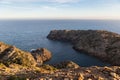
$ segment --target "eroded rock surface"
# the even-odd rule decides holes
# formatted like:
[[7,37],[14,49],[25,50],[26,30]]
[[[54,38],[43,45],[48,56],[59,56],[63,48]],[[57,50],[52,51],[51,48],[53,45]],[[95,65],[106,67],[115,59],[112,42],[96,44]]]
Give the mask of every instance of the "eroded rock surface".
[[111,32],[102,30],[55,30],[51,31],[49,35],[46,37],[52,40],[67,41],[72,43],[73,44],[73,48],[76,50],[81,51],[79,52],[84,52],[88,54],[99,58],[104,61],[106,61],[112,64],[113,65],[120,65],[120,35],[116,33]]
[[2,42],[0,42],[0,62],[3,63],[4,63],[4,64],[9,66],[11,64],[17,64],[25,66],[36,66],[37,63],[36,62],[34,58],[31,54],[31,53],[23,51],[19,49],[14,46],[8,45]]
[[[11,72],[5,71],[4,72],[1,68],[0,71],[0,80],[120,80],[120,67],[116,66],[108,67],[100,67],[94,66],[92,67],[82,67],[74,69],[75,68],[63,69],[62,69],[54,71],[47,71],[46,73],[46,70],[40,70],[42,69],[35,71],[37,70],[33,70],[36,68],[32,69],[24,69],[17,72],[13,72],[15,70],[13,69],[8,70]],[[14,73],[14,76],[13,74]],[[11,75],[12,74],[12,77]]]
[[59,69],[65,68],[66,69],[71,68],[75,68],[73,69],[78,68],[79,68],[79,65],[71,61],[64,61],[62,62],[61,62],[57,64],[53,65],[55,67]]
[[43,63],[44,62],[48,60],[52,57],[51,52],[45,48],[40,48],[33,51],[31,53],[29,52],[24,51],[19,49],[14,46],[8,45],[2,42],[0,42],[0,62],[3,63],[4,63],[4,64],[9,66],[11,64],[17,64],[25,66],[36,66],[36,63],[38,65],[42,65]]
[[31,52],[38,64],[38,65],[42,65],[43,63],[44,62],[49,60],[50,58],[51,60],[52,55],[50,51],[45,48],[38,48],[40,49],[32,50]]

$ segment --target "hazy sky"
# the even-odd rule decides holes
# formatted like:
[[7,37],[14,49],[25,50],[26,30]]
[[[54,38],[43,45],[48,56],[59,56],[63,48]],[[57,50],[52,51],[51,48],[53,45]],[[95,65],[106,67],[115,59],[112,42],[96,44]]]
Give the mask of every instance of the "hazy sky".
[[20,19],[24,18],[47,19],[120,19],[120,0],[0,0],[0,19],[8,19],[13,18],[11,19],[22,18]]

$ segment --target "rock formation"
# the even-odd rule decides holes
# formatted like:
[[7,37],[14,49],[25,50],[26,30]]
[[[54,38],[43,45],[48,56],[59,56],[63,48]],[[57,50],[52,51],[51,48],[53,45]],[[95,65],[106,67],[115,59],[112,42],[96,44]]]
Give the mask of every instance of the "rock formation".
[[102,30],[55,30],[51,31],[49,35],[46,37],[53,40],[66,41],[67,41],[73,44],[73,48],[76,50],[81,51],[79,52],[84,52],[88,54],[99,58],[104,61],[106,61],[112,64],[113,65],[120,65],[120,35],[116,33],[111,32]]
[[0,62],[6,64],[4,65],[9,65],[14,63],[17,64],[27,66],[36,66],[36,63],[38,65],[42,65],[43,63],[44,62],[50,59],[52,55],[51,56],[51,52],[44,48],[40,48],[32,51],[31,53],[29,52],[23,51],[19,49],[14,46],[8,45],[2,42],[0,42]]
[[44,62],[50,59],[52,56],[51,52],[49,51],[45,48],[38,48],[40,49],[32,50],[31,52],[35,59],[38,64],[38,65],[42,65],[43,63]]
[[79,68],[79,65],[71,61],[63,61],[63,62],[53,65],[54,67],[59,69],[66,68],[66,69],[71,68],[75,68],[73,69],[78,68]]
[[31,54],[31,53],[23,51],[19,49],[14,46],[11,46],[6,44],[2,42],[0,42],[0,62],[6,64],[4,65],[9,65],[14,63],[17,64],[25,66],[36,66],[36,62],[34,58]]

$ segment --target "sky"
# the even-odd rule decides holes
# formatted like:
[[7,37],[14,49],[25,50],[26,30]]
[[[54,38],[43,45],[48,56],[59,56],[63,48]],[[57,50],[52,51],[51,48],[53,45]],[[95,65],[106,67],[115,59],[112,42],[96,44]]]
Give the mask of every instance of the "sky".
[[120,19],[120,0],[0,0],[0,19]]

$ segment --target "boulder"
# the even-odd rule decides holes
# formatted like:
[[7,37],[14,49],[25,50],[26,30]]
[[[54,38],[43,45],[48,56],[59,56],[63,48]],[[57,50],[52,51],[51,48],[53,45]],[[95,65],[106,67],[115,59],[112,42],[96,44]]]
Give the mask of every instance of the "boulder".
[[64,61],[57,64],[52,65],[56,68],[60,69],[65,68],[79,68],[79,65],[71,61]]
[[93,56],[97,57],[102,60],[110,63],[113,65],[120,65],[120,35],[116,33],[103,30],[52,30],[47,37],[49,39],[54,40],[65,41],[69,42],[73,44],[73,48],[78,51],[81,52],[83,52]]
[[51,59],[52,55],[50,51],[45,48],[38,48],[40,49],[32,50],[31,53],[34,57],[36,61],[38,64],[38,65],[42,65],[43,63],[44,62],[50,59]]

